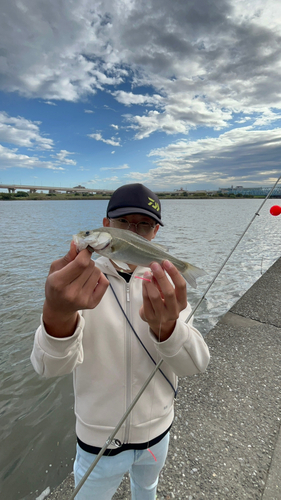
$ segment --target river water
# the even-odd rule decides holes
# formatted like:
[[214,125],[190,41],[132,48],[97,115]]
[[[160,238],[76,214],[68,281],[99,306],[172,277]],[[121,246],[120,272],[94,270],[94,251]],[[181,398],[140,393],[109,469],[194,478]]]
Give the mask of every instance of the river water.
[[[44,381],[34,372],[29,359],[32,348],[34,332],[38,324],[44,298],[44,284],[50,263],[66,253],[73,234],[100,226],[106,209],[107,201],[76,200],[72,201],[10,201],[0,203],[1,236],[0,241],[1,264],[0,269],[0,354],[1,378],[0,403],[1,428],[0,481],[1,498],[12,500],[35,500],[48,486],[52,488],[60,483],[72,469],[75,446],[72,380],[71,376]],[[199,280],[197,291],[188,287],[188,300],[194,306],[260,206],[261,200],[248,199],[236,200],[163,200],[162,208],[165,225],[158,233],[157,241],[167,246],[171,253],[205,269],[209,274]],[[281,218],[271,216],[268,209],[276,203],[272,200],[267,202],[209,292],[196,314],[195,325],[205,335],[218,320],[281,254]]]

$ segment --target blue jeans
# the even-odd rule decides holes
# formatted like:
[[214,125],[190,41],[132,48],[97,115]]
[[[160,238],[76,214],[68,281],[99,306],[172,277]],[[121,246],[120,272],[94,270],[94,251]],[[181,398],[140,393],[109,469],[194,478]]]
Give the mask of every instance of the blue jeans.
[[[116,491],[122,480],[124,474],[129,471],[130,477],[132,500],[155,500],[159,474],[164,465],[168,451],[169,439],[169,432],[160,442],[150,448],[152,455],[149,450],[130,450],[122,452],[114,456],[102,456],[82,487],[75,497],[76,500],[110,500]],[[74,469],[75,487],[87,471],[96,456],[81,449],[77,443],[77,451],[74,465]]]

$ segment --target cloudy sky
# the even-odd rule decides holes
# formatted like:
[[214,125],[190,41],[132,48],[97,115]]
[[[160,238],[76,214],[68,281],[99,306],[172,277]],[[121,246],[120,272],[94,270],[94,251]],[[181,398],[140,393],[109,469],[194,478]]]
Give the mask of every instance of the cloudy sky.
[[156,190],[187,189],[214,189],[231,185],[268,186],[281,174],[281,0],[2,0],[0,25],[0,182],[52,186],[73,186],[79,184],[87,187],[113,189],[124,183],[141,182]]

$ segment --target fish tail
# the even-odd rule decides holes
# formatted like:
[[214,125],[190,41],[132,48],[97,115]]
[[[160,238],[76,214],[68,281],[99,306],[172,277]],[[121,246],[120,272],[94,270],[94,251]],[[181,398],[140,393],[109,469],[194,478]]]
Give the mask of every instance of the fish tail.
[[193,288],[197,288],[196,278],[197,280],[197,278],[207,274],[204,270],[191,264],[187,263],[186,262],[186,267],[185,271],[182,272],[182,274],[186,280]]

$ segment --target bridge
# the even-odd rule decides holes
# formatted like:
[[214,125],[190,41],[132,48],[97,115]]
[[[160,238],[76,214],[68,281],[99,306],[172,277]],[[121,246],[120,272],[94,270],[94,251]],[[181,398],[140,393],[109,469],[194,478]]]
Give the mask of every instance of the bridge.
[[7,189],[9,193],[13,193],[18,190],[25,191],[27,190],[31,193],[36,193],[36,191],[48,191],[50,194],[63,192],[70,193],[77,193],[82,194],[80,193],[99,194],[112,194],[113,190],[95,189],[88,189],[82,186],[70,187],[66,187],[40,186],[32,185],[10,184],[0,184],[0,189]]

